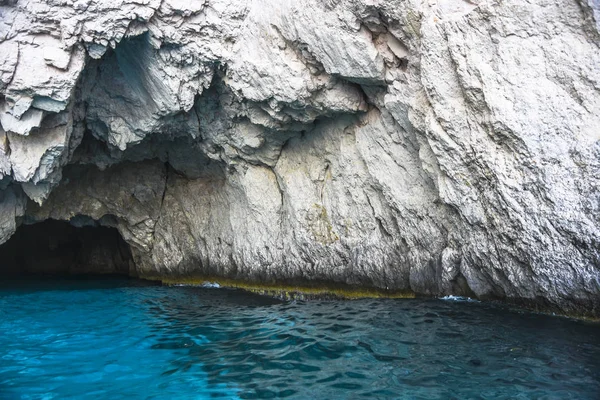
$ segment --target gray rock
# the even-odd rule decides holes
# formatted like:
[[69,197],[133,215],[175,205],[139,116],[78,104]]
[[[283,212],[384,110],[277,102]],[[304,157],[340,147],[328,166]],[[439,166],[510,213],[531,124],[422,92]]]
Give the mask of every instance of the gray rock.
[[600,30],[597,0],[414,1],[306,0],[292,2],[265,0],[184,2],[173,0],[139,2],[88,1],[66,2],[33,0],[0,4],[0,196],[0,244],[12,236],[23,217],[30,223],[53,219],[117,228],[130,247],[138,276],[175,277],[208,275],[262,282],[340,283],[412,291],[433,296],[453,294],[502,299],[572,313],[600,315]]

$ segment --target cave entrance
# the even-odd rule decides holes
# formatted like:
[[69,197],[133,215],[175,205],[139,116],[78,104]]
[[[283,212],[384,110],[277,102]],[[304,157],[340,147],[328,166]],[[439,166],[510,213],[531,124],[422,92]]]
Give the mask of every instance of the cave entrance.
[[129,275],[134,269],[134,265],[129,247],[116,228],[97,226],[76,227],[65,221],[48,220],[30,225],[22,224],[8,241],[0,246],[0,275],[7,276],[50,275],[83,275],[110,274]]

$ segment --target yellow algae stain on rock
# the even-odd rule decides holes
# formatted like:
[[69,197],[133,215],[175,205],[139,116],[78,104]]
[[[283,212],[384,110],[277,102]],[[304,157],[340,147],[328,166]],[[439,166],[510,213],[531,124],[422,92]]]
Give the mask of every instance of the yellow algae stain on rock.
[[217,285],[224,288],[231,288],[240,289],[254,293],[288,300],[297,299],[321,299],[325,298],[340,299],[383,298],[415,298],[415,293],[409,290],[389,290],[372,287],[361,287],[335,283],[311,284],[303,284],[295,285],[291,284],[263,283],[250,282],[223,278],[209,277],[211,276],[199,277],[142,277],[145,279],[159,281],[165,285],[183,285],[196,286]]

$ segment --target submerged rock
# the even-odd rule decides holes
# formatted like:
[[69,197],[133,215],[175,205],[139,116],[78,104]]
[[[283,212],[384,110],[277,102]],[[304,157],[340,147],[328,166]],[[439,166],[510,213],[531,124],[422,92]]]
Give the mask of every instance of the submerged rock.
[[104,1],[50,2],[33,0],[0,2],[0,242],[6,242],[21,223],[88,218],[98,224],[117,228],[131,249],[136,275],[154,277],[212,276],[270,284],[281,282],[330,282],[438,296],[450,295],[503,299],[554,308],[568,313],[600,314],[600,11],[594,0],[428,1],[211,0],[190,4],[169,0],[139,3]]

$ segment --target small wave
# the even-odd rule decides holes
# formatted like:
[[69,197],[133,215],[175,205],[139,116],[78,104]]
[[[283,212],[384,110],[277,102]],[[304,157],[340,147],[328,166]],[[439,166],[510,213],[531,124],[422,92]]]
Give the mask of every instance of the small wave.
[[221,285],[215,282],[210,282],[206,281],[199,285],[197,284],[183,283],[179,283],[173,284],[170,286],[177,287],[199,287],[197,286],[204,288],[221,288]]
[[215,282],[205,282],[203,283],[202,283],[201,287],[208,288],[221,288],[221,285]]
[[478,300],[468,297],[457,296],[453,295],[449,295],[439,298],[440,300],[453,301],[472,302],[479,302]]

